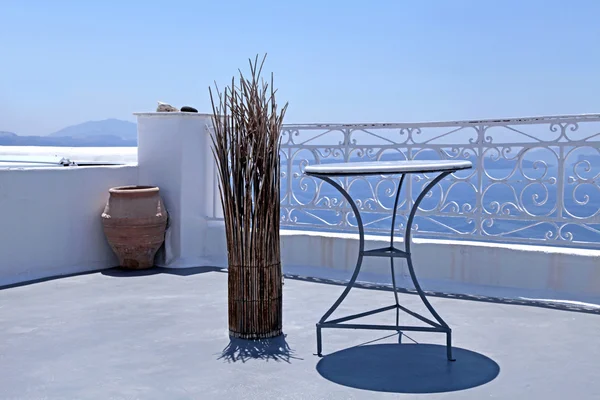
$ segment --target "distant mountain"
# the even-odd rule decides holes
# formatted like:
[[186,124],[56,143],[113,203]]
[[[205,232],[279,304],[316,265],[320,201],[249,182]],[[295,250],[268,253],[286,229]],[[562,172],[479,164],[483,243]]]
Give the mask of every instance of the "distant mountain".
[[128,147],[137,146],[137,125],[131,122],[115,119],[108,119],[100,121],[91,121],[76,125],[70,126],[52,133],[47,136],[20,136],[15,133],[11,132],[0,131],[0,146],[50,146],[73,147]]
[[92,137],[111,137],[115,136],[125,140],[137,140],[137,125],[132,122],[115,119],[105,119],[107,120],[95,121],[90,121],[64,128],[48,135],[49,137],[91,138]]

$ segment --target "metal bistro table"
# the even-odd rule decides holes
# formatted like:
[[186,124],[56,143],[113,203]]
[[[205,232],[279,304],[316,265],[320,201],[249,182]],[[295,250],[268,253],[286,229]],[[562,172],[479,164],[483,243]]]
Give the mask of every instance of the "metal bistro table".
[[[326,328],[333,328],[379,330],[390,330],[399,332],[401,340],[401,331],[417,331],[446,333],[447,358],[452,362],[451,329],[448,325],[439,315],[428,301],[418,281],[414,270],[411,252],[411,229],[414,217],[419,205],[427,193],[438,183],[450,174],[459,170],[470,169],[473,165],[468,161],[446,161],[442,160],[428,161],[420,161],[412,160],[404,161],[357,162],[314,165],[306,166],[304,174],[319,178],[335,187],[344,197],[351,206],[356,218],[360,237],[358,258],[354,272],[344,291],[331,307],[323,316],[316,325],[317,335],[317,355],[322,357],[322,340],[321,329]],[[347,191],[332,178],[336,177],[365,176],[370,175],[401,175],[395,198],[392,219],[390,239],[390,245],[383,248],[364,250],[364,227],[358,208]],[[394,291],[395,304],[377,309],[335,319],[327,320],[344,300],[354,285],[361,268],[363,257],[390,257],[392,282]],[[399,249],[394,246],[394,227],[401,188],[407,174],[416,173],[435,173],[439,172],[438,176],[431,181],[419,195],[410,211],[405,230],[404,241],[404,250]],[[437,322],[423,316],[399,304],[395,278],[394,263],[394,258],[405,258],[412,281],[421,300]],[[344,322],[395,309],[396,311],[396,325],[346,324]],[[430,326],[399,326],[399,314],[400,309]]]

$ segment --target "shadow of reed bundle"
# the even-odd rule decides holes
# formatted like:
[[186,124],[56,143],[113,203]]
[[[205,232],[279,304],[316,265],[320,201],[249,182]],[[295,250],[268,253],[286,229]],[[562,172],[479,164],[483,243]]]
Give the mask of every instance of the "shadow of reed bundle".
[[240,70],[238,83],[233,77],[231,85],[221,92],[217,89],[216,100],[209,88],[213,112],[213,152],[217,165],[221,203],[223,208],[228,252],[228,312],[230,336],[247,339],[256,339],[274,337],[282,334],[282,279],[279,230],[280,214],[280,162],[279,157],[280,131],[287,104],[278,113],[272,76],[269,84],[260,78],[265,58],[258,66],[258,57],[250,64],[251,76],[247,80]]

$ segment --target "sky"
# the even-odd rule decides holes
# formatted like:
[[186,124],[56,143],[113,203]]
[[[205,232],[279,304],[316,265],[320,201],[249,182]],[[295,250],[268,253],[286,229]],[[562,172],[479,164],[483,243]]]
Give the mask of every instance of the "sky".
[[289,103],[285,123],[415,122],[600,112],[600,1],[484,0],[388,0],[204,1],[106,0],[102,1],[28,0],[0,0],[0,129],[24,135],[44,135],[80,122],[113,118],[135,121],[134,112],[154,111],[158,100],[178,106],[190,105],[202,112],[211,112],[208,88],[216,83],[223,88],[239,70],[248,72],[248,59],[267,53],[265,72],[274,72],[279,104]]

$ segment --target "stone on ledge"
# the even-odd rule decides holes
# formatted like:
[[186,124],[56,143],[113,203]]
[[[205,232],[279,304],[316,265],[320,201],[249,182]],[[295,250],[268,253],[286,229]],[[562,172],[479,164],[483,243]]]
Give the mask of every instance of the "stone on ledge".
[[188,106],[183,106],[180,111],[183,112],[187,112],[198,113],[198,110],[192,107]]
[[179,112],[179,109],[176,108],[169,104],[158,101],[158,106],[156,110],[158,112]]

